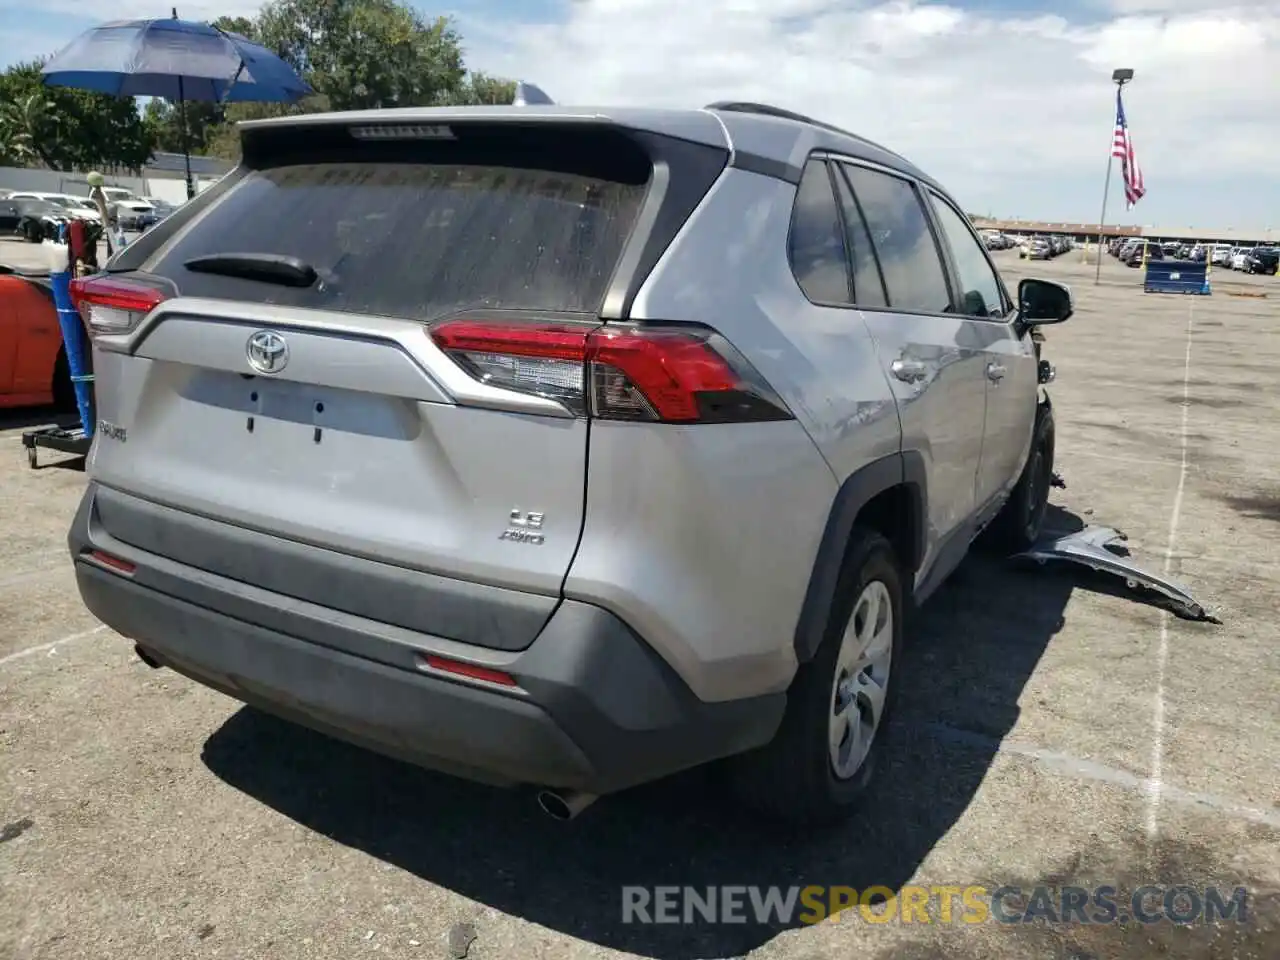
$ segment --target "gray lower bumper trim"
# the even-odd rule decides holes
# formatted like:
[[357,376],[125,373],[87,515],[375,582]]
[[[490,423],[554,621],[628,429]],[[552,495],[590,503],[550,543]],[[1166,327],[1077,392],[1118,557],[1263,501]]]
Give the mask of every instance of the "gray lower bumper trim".
[[[198,681],[269,712],[411,762],[485,782],[539,785],[604,794],[763,745],[776,733],[785,705],[785,693],[715,704],[700,702],[669,666],[616,616],[588,604],[563,600],[533,644],[502,665],[519,683],[515,690],[451,680],[419,668],[421,652],[443,649],[439,640],[267,593],[260,588],[135,551],[128,555],[138,568],[126,577],[82,557],[95,548],[88,511],[83,505],[70,535],[80,593],[89,609],[104,623],[139,644],[155,659]],[[459,656],[456,643],[445,655]]]

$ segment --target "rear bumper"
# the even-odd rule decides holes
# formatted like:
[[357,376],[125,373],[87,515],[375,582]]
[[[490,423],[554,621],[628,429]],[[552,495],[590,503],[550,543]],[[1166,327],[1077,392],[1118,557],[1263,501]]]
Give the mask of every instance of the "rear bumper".
[[[431,768],[498,785],[530,784],[598,793],[612,792],[761,745],[773,736],[781,719],[785,693],[713,705],[698,700],[663,660],[614,615],[588,604],[563,600],[532,645],[516,654],[473,647],[334,611],[196,569],[113,541],[93,523],[94,485],[89,486],[69,536],[80,593],[87,607],[105,624],[139,644],[156,660],[197,681],[257,707],[337,737]],[[428,652],[501,670],[517,679],[515,688],[441,675],[425,666]],[[120,574],[86,557],[97,548],[137,564],[132,574]]]

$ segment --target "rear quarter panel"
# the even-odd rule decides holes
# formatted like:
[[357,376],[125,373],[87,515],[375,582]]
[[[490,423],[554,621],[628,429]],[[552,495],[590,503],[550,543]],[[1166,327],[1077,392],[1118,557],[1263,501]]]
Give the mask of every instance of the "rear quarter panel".
[[834,478],[802,428],[794,421],[740,424],[683,426],[593,421],[591,430],[586,506],[582,540],[564,586],[565,596],[601,605],[623,619],[665,659],[703,701],[724,701],[787,688],[796,666],[795,643],[797,620],[836,489]]
[[840,481],[864,464],[900,449],[900,430],[894,398],[862,313],[854,308],[817,307],[804,296],[792,272],[786,251],[796,187],[781,180],[734,168],[725,173],[655,269],[638,296],[632,311],[633,318],[707,323],[723,333],[784,399]]
[[796,188],[785,182],[739,169],[728,169],[713,188],[640,290],[631,312],[632,319],[708,323],[728,338],[785,400],[797,420],[761,424],[679,427],[592,422],[584,538],[565,585],[566,595],[599,603],[621,616],[663,654],[703,700],[725,700],[785,689],[795,672],[795,629],[839,482],[863,464],[900,449],[900,431],[894,401],[859,311],[814,307],[801,293],[787,261],[786,242]]

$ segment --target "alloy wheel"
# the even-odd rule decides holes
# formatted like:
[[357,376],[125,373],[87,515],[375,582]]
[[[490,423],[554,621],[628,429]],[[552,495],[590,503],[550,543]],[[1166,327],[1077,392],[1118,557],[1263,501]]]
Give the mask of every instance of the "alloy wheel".
[[832,771],[837,780],[847,780],[853,777],[865,763],[883,716],[892,661],[894,629],[894,613],[889,591],[883,582],[875,580],[865,584],[855,604],[841,641],[832,689],[829,725],[829,754]]

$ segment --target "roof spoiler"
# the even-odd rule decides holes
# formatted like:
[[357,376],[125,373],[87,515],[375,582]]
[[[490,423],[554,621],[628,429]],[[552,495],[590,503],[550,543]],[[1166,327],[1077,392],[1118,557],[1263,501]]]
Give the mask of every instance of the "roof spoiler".
[[518,106],[543,105],[555,105],[555,101],[538,86],[524,81],[516,83],[513,105]]

